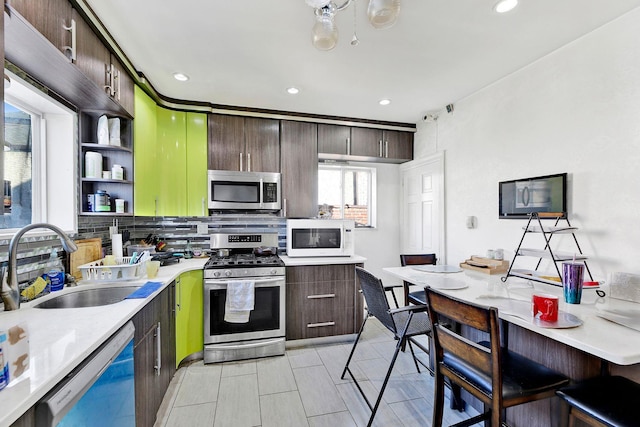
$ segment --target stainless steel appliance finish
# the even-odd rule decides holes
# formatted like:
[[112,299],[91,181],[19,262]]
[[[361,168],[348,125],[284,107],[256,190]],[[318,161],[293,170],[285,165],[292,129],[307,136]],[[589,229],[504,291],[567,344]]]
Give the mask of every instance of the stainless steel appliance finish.
[[208,208],[214,210],[253,210],[276,211],[281,210],[281,173],[276,173],[208,170]]
[[[211,236],[211,249],[229,248],[228,256],[220,256],[216,250],[204,267],[204,363],[211,363],[284,354],[285,347],[285,269],[283,261],[274,253],[278,238],[277,233],[219,233]],[[254,282],[255,297],[255,305],[246,323],[229,323],[224,320],[227,286],[231,280],[250,280]]]

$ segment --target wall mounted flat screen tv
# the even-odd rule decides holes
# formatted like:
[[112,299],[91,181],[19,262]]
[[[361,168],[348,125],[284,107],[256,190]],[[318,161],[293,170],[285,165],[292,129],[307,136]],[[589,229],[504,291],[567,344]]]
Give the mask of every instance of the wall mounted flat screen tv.
[[566,218],[567,212],[566,191],[567,173],[551,175],[499,182],[499,218],[508,219],[512,219],[529,218],[529,215],[534,212],[547,212],[562,213],[561,217]]

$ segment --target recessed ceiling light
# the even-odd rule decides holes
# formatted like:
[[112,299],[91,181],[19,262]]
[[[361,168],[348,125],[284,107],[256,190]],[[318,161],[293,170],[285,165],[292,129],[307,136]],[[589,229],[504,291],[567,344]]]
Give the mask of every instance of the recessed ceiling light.
[[390,104],[392,102],[388,99],[383,99],[379,101],[379,104],[385,106]]
[[186,75],[182,73],[177,72],[173,74],[173,76],[176,80],[184,82],[185,81],[189,80],[189,76]]
[[505,13],[513,9],[517,6],[518,2],[518,0],[501,0],[494,6],[494,10],[498,13]]
[[299,93],[299,89],[295,87],[290,87],[286,89],[289,94],[297,94]]

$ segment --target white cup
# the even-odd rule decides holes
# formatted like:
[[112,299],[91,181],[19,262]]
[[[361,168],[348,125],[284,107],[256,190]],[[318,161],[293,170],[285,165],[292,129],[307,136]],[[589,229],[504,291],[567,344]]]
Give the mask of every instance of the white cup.
[[125,211],[124,207],[125,203],[125,200],[123,199],[115,199],[115,203],[116,213],[124,213]]

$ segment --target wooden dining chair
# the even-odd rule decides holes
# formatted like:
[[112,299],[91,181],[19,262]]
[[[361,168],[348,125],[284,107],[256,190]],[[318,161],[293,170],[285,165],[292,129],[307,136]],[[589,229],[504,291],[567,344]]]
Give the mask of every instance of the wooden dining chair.
[[[427,354],[429,350],[413,339],[416,337],[431,334],[430,322],[425,312],[426,308],[422,306],[410,306],[391,309],[381,280],[366,270],[360,267],[356,267],[356,273],[359,280],[361,290],[365,300],[367,312],[348,358],[341,376],[344,380],[346,373],[350,376],[368,406],[372,410],[367,426],[371,426],[380,403],[400,350],[408,344],[418,373],[420,372],[419,363],[430,369],[416,357],[413,346],[417,346]],[[381,324],[393,334],[397,344],[375,403],[372,405],[351,370],[349,366],[367,321],[373,315]]]
[[[554,396],[555,391],[569,382],[566,377],[540,364],[500,346],[500,327],[497,308],[481,306],[463,301],[427,287],[425,293],[428,311],[432,326],[433,354],[435,361],[435,382],[434,405],[432,427],[441,427],[443,415],[445,377],[453,384],[459,386],[481,401],[484,405],[485,412],[455,425],[456,427],[469,426],[484,420],[488,421],[492,427],[500,427],[505,421],[505,408]],[[489,340],[484,342],[476,343],[463,336],[459,331],[471,328],[488,334]],[[440,323],[441,318],[452,319],[463,327],[451,329]]]
[[[414,265],[436,265],[437,261],[436,254],[424,254],[404,255],[400,254],[401,266]],[[423,290],[411,292],[409,290],[411,283],[404,281],[403,285],[404,287],[405,305],[412,304],[418,305],[424,303],[425,299]]]

